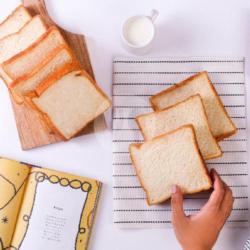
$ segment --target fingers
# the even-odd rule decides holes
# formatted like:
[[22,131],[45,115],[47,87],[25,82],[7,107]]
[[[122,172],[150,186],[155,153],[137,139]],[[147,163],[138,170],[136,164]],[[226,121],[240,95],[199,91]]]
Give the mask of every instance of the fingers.
[[214,181],[214,182],[213,186],[214,190],[211,195],[206,205],[206,208],[220,208],[221,205],[224,199],[225,193],[226,195],[225,185],[224,183],[219,176],[215,170],[212,170],[211,172],[211,176]]
[[172,211],[172,220],[174,225],[176,225],[178,223],[182,223],[186,218],[186,216],[183,209],[183,195],[179,187],[177,186],[173,186],[172,189],[171,205]]
[[225,186],[225,190],[226,188],[225,195],[225,196],[222,203],[221,208],[224,213],[226,218],[228,218],[231,213],[233,206],[234,200],[233,196],[232,191],[226,184]]

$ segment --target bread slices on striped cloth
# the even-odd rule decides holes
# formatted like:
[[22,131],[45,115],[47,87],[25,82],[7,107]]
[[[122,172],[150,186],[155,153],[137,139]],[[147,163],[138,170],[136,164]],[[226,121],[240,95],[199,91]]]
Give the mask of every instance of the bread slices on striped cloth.
[[136,117],[136,120],[141,130],[145,140],[149,140],[153,138],[171,131],[177,129],[177,128],[187,124],[192,124],[194,128],[199,148],[204,159],[206,160],[219,157],[223,155],[217,142],[213,136],[210,129],[207,118],[204,108],[200,95],[194,95],[185,100],[163,110],[154,112]]
[[[28,22],[17,32],[9,35],[5,37],[0,40],[0,64],[14,56],[27,48],[32,44],[42,35],[46,32],[47,28],[45,24],[39,15],[38,15],[34,17]],[[0,73],[2,77],[5,81],[7,85],[11,83],[12,82],[11,78],[7,75],[1,67],[0,69]]]
[[26,101],[43,116],[49,126],[64,139],[67,140],[75,136],[80,132],[92,121],[107,110],[111,105],[110,101],[88,74],[84,71],[80,70],[67,73],[67,67],[58,72],[47,79],[37,87],[35,91],[27,94]]
[[23,5],[20,5],[0,24],[0,39],[4,38],[4,37],[16,32],[20,30],[26,23],[32,19],[31,15],[29,13],[25,8]]
[[53,52],[57,48],[62,45],[66,45],[66,42],[57,27],[52,26],[37,40],[33,44],[23,51],[14,56],[8,60],[2,63],[2,67],[5,72],[13,81],[20,77],[26,75],[31,72],[46,60]]
[[79,64],[70,48],[66,45],[62,45],[57,48],[53,50],[50,54],[41,64],[28,74],[21,77],[14,81],[10,86],[10,90],[13,95],[15,101],[20,104],[24,102],[24,96],[28,93],[35,90],[42,82],[50,76],[54,76],[55,72],[59,69],[65,66],[75,69],[75,70],[80,68]]
[[175,130],[145,142],[142,144],[130,144],[130,155],[138,177],[143,188],[146,192],[148,205],[162,203],[171,197],[171,190],[173,185],[178,185],[184,194],[190,194],[210,189],[212,185],[212,183],[205,165],[199,151],[195,135],[194,129],[192,125],[186,125]]
[[233,122],[230,118],[222,102],[209,78],[207,72],[201,72],[187,79],[182,82],[163,91],[151,97],[150,100],[152,107],[156,110],[161,110],[169,107],[179,102],[184,100],[189,97],[196,94],[200,94],[203,102],[208,119],[209,124],[211,128],[212,133],[217,140],[221,140],[232,135],[236,133],[237,129]]

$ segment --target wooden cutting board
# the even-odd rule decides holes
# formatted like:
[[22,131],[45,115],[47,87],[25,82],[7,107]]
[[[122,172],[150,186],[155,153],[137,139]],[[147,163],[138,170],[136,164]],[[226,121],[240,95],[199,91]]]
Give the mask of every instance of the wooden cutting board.
[[[12,98],[11,98],[18,131],[22,148],[24,150],[26,150],[46,145],[51,144],[62,141],[62,138],[50,131],[49,129],[40,118],[37,112],[29,108],[24,105],[17,105]],[[59,28],[72,49],[75,53],[83,69],[85,69],[94,79],[94,75],[89,56],[84,36],[71,33],[60,28]],[[44,1],[45,0],[23,0],[24,7],[27,7],[31,14],[40,14],[43,18],[48,26],[55,24],[48,15]],[[106,123],[103,115],[101,115],[93,122],[87,127],[78,135],[81,135],[96,132],[102,130],[106,128]]]

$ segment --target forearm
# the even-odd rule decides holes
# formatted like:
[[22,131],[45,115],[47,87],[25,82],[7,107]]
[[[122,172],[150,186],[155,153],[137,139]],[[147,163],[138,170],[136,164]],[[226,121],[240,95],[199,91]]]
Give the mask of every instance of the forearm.
[[183,250],[213,250],[211,248],[201,247],[183,247]]

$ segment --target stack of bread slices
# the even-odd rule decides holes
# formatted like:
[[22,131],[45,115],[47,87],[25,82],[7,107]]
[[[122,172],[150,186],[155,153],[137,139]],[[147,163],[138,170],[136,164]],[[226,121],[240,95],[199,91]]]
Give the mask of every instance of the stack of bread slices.
[[209,78],[207,72],[201,72],[196,75],[191,77],[184,81],[169,88],[162,92],[155,95],[150,98],[150,102],[155,112],[138,116],[136,120],[145,140],[144,144],[134,144],[130,145],[130,152],[133,164],[141,183],[147,194],[147,199],[149,204],[154,204],[162,202],[171,197],[171,189],[173,185],[179,185],[184,194],[190,194],[205,190],[210,189],[212,184],[208,171],[205,165],[204,160],[221,157],[222,153],[218,141],[235,134],[237,130],[224,107],[221,100]]
[[21,105],[25,104],[37,111],[41,115],[41,119],[48,125],[53,132],[59,134],[63,139],[67,140],[73,137],[77,134],[89,123],[105,111],[111,106],[111,102],[94,81],[81,67],[74,54],[57,27],[53,26],[47,27],[40,15],[32,16],[30,14],[24,6],[20,5],[5,21],[0,24],[0,74],[6,85],[10,91],[16,103]]

